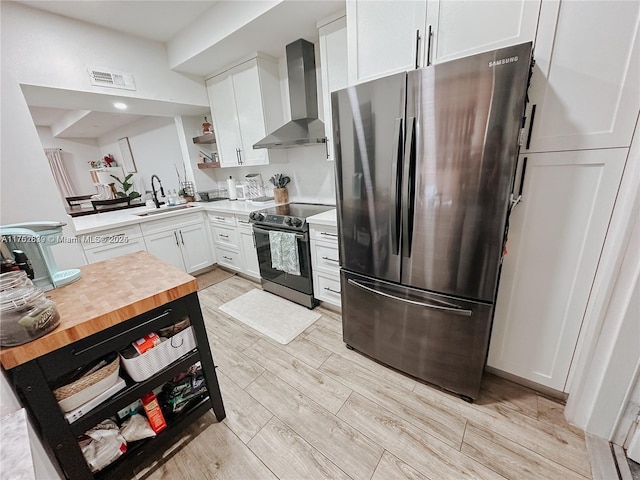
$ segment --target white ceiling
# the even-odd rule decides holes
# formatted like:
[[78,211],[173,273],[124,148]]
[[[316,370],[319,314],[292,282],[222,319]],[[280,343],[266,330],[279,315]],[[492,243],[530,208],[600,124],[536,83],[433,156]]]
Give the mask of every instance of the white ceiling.
[[[344,7],[344,0],[302,1],[284,1],[261,16],[194,57],[182,63],[178,68],[181,72],[205,76],[237,59],[259,51],[277,58],[284,56],[285,45],[302,37],[314,42],[318,37],[316,22]],[[16,0],[25,5],[136,36],[165,43],[194,23],[205,12],[216,4],[218,0],[126,0],[122,1],[106,0]],[[90,110],[97,114],[87,115],[78,115],[75,123],[57,134],[62,138],[97,138],[132,121],[131,114],[96,113],[112,110],[112,100],[103,95],[83,94],[79,92],[31,87],[31,91],[24,92],[36,126],[52,126],[75,110]],[[203,115],[207,113],[200,107],[180,105],[154,105],[150,102],[137,104],[135,99],[127,99],[127,104],[134,104],[126,111],[136,115]],[[108,103],[101,106],[93,102]],[[241,6],[243,0],[235,0]]]
[[167,42],[215,4],[217,0],[181,0],[177,1],[137,0],[118,1],[110,0],[16,0],[25,5],[89,23],[148,39],[163,42]]

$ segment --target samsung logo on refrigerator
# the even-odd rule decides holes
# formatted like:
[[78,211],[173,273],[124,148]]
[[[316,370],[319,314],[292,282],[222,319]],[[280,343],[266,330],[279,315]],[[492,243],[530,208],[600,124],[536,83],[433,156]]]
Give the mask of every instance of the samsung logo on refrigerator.
[[502,65],[519,61],[518,60],[518,56],[513,56],[515,57],[510,57],[502,59],[489,62],[488,66],[491,68],[501,65]]

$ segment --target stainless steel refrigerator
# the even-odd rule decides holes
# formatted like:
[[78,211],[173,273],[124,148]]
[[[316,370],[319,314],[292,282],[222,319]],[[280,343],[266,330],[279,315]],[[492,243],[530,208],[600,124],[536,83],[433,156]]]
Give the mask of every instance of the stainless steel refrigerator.
[[477,397],[486,360],[507,219],[516,168],[519,136],[522,124],[531,63],[531,42],[386,77],[334,92],[332,99],[341,271],[343,335],[347,345],[390,366],[472,400]]

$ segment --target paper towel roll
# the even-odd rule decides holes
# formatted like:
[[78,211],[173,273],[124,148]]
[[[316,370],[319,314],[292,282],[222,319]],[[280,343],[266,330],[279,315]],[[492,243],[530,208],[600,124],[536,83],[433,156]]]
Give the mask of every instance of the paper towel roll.
[[237,200],[237,196],[236,185],[235,181],[231,175],[227,181],[228,189],[229,200]]

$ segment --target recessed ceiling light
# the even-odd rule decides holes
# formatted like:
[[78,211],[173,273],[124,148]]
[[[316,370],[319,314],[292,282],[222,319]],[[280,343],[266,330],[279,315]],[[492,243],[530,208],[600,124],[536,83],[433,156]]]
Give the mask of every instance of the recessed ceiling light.
[[115,104],[114,102],[114,107],[118,109],[123,110],[127,108],[127,105],[124,103],[120,102],[116,102]]

